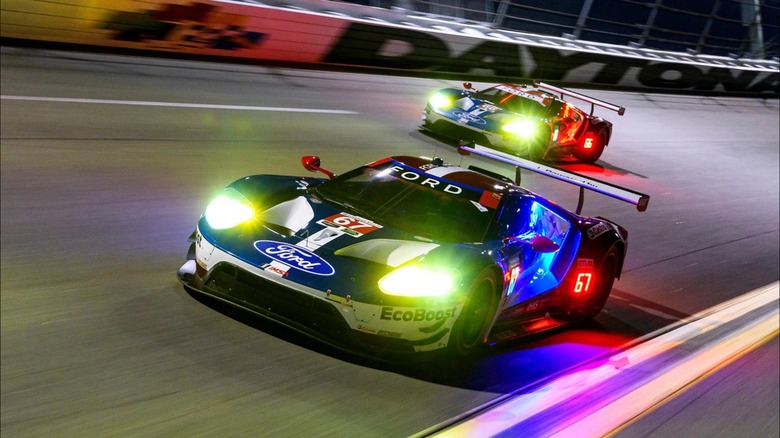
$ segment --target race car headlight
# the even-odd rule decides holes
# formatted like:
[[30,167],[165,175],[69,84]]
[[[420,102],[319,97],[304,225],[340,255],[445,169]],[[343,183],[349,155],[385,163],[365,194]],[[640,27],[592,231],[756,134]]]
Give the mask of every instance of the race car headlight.
[[255,213],[248,201],[236,191],[227,191],[213,200],[206,209],[205,214],[206,220],[211,227],[215,229],[225,229],[234,227],[253,218]]
[[436,94],[432,96],[429,102],[432,107],[436,109],[441,108],[446,108],[452,105],[452,100],[448,97],[440,93],[436,93]]
[[537,125],[533,121],[525,120],[515,121],[508,123],[502,127],[503,131],[515,135],[526,138],[534,137],[537,133]]
[[452,275],[448,272],[444,270],[438,270],[416,266],[403,266],[384,276],[378,283],[380,289],[383,293],[391,295],[411,297],[420,297],[443,296],[447,295],[453,291],[455,285],[455,281]]

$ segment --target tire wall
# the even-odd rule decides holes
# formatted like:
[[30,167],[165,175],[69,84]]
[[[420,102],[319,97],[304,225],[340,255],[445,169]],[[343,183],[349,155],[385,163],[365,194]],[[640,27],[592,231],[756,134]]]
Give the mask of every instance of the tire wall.
[[[640,57],[627,55],[619,50],[598,51],[567,48],[565,43],[545,45],[509,37],[504,33],[458,32],[400,25],[383,20],[354,18],[360,14],[319,13],[240,2],[207,1],[62,0],[57,2],[38,0],[1,0],[0,36],[5,44],[20,42],[124,50],[203,57],[213,57],[244,62],[282,62],[309,65],[316,68],[337,68],[383,69],[388,73],[426,76],[433,75],[462,79],[491,81],[506,80],[534,80],[561,83],[571,86],[718,94],[747,94],[777,97],[780,77],[777,68],[758,65],[751,68],[724,60],[713,63],[681,62],[673,56]],[[400,14],[393,10],[374,14]]]

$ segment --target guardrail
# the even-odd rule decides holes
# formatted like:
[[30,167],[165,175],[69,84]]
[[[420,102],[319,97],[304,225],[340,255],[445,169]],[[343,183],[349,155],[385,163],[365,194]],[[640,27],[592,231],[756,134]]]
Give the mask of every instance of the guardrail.
[[151,3],[145,1],[73,0],[54,2],[39,0],[4,0],[0,5],[0,36],[5,44],[31,44],[133,51],[166,55],[203,57],[246,62],[282,62],[316,68],[376,69],[388,73],[488,81],[525,81],[536,80],[581,87],[604,87],[653,91],[717,94],[739,94],[777,97],[780,70],[778,61],[729,58],[662,51],[500,30],[478,23],[464,23],[398,10],[389,10],[345,3],[318,0],[256,1],[177,0]]
[[672,0],[573,0],[562,2],[535,0],[339,0],[374,7],[403,9],[417,13],[450,17],[456,20],[468,20],[488,24],[496,28],[554,36],[570,36],[583,40],[654,49],[684,52],[689,51],[700,54],[768,59],[780,56],[780,0],[724,0],[703,2]]

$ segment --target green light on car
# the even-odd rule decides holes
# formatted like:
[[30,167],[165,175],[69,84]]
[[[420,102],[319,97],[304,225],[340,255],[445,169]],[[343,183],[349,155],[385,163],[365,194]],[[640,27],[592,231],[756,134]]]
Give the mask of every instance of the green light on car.
[[451,293],[455,286],[455,281],[453,277],[449,272],[442,270],[437,270],[416,266],[403,266],[388,274],[380,280],[378,284],[382,292],[389,295],[412,297],[436,297],[445,296]]
[[503,131],[521,137],[525,138],[529,138],[534,137],[537,133],[537,124],[532,121],[526,120],[521,120],[519,121],[514,121],[507,124],[502,127]]
[[253,218],[255,213],[247,201],[236,191],[227,191],[214,199],[207,207],[205,213],[206,220],[211,227],[215,229],[225,229],[232,228]]
[[432,96],[429,102],[432,107],[437,109],[442,108],[446,108],[452,105],[452,100],[448,97],[440,93],[436,93],[436,94]]

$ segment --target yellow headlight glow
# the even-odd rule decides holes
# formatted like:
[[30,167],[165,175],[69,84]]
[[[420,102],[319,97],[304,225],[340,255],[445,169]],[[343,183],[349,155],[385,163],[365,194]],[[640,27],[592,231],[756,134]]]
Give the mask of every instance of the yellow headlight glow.
[[507,124],[502,127],[504,131],[521,137],[528,138],[535,136],[537,132],[537,125],[533,121],[527,120],[520,121],[514,121]]
[[205,213],[205,217],[209,225],[215,229],[225,229],[234,227],[253,218],[254,213],[250,205],[231,196],[223,194],[214,199],[207,207]]
[[437,109],[440,108],[446,108],[452,105],[452,100],[446,96],[441,94],[442,93],[438,93],[431,97],[429,102],[431,106]]
[[403,266],[388,274],[379,281],[379,287],[385,294],[412,297],[422,297],[443,296],[447,295],[453,291],[455,284],[453,277],[447,271],[429,269],[417,266]]

